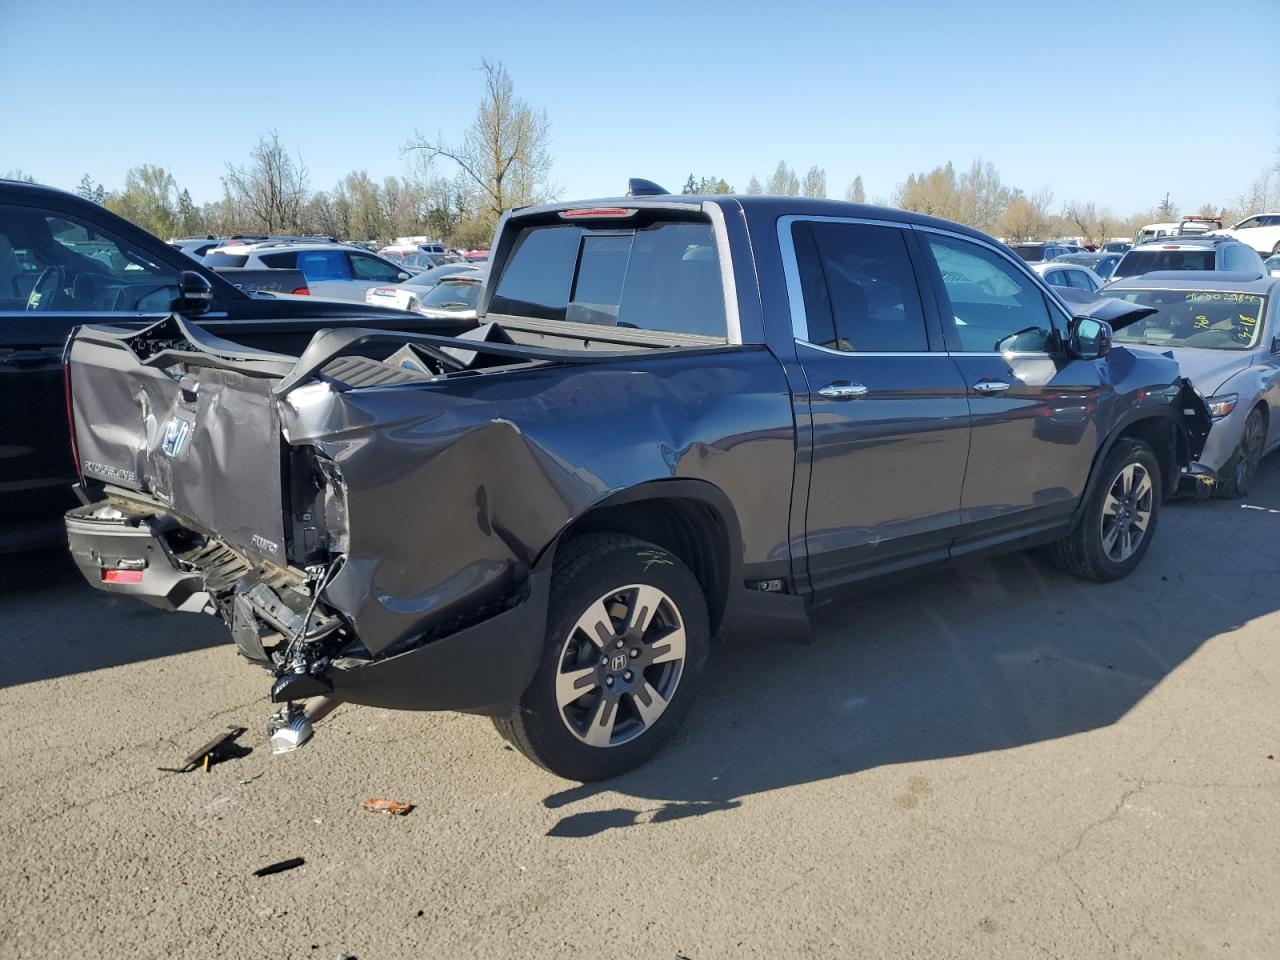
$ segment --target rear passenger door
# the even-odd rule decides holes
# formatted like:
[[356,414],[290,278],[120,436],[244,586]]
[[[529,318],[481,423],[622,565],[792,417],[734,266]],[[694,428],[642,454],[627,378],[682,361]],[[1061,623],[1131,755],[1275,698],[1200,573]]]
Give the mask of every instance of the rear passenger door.
[[1102,361],[1074,360],[1062,349],[1069,317],[1023,265],[990,243],[922,227],[917,233],[931,257],[929,262],[947,347],[966,383],[973,426],[961,505],[965,528],[952,551],[957,553],[1025,533],[1039,525],[1050,528],[1069,516],[1084,488],[1098,441],[1095,414],[1105,394],[1113,392],[1102,376]]
[[778,223],[798,358],[808,387],[794,396],[797,423],[813,427],[806,533],[810,576],[814,589],[824,589],[900,566],[945,559],[952,530],[957,523],[969,438],[969,414],[964,380],[943,349],[937,326],[931,333],[913,259],[914,237],[906,225],[825,218],[785,217]]

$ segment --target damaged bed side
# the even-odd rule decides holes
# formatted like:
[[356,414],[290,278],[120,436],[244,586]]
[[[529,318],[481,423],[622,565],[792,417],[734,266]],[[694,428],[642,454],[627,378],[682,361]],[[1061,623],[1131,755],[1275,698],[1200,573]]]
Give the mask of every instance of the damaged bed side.
[[[677,481],[714,489],[738,486],[749,503],[760,489],[786,491],[793,441],[790,409],[778,367],[766,351],[737,348],[731,365],[714,360],[715,350],[663,351],[660,363],[636,363],[637,352],[587,354],[511,343],[500,327],[490,324],[464,339],[344,329],[319,332],[300,358],[244,350],[174,316],[141,333],[86,327],[71,342],[68,382],[85,506],[67,516],[72,552],[85,576],[98,587],[174,609],[211,611],[225,620],[241,653],[273,672],[272,699],[282,702],[317,695],[388,707],[498,712],[517,699],[538,665],[556,537],[588,509],[637,484]],[[750,532],[746,549],[786,554],[786,504],[778,504],[771,529]],[[705,428],[745,399],[754,403],[751,434],[731,438]]]

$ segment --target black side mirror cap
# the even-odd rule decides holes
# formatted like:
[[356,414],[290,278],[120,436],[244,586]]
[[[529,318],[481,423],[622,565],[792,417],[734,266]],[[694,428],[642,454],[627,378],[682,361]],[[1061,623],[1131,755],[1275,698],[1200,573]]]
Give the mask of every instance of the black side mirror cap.
[[213,288],[209,280],[202,274],[195,271],[183,271],[180,276],[178,294],[172,305],[173,312],[189,315],[199,315],[208,311],[213,301]]
[[1107,322],[1086,316],[1077,316],[1071,321],[1068,348],[1072,355],[1083,360],[1095,360],[1106,356],[1112,346],[1113,330]]

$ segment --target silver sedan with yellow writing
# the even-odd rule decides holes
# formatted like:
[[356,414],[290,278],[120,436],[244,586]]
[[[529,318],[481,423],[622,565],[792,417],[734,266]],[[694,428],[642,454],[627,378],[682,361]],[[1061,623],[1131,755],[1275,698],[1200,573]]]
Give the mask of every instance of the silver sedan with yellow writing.
[[1217,271],[1171,271],[1146,274],[1117,281],[1106,288],[1103,295],[1156,308],[1157,313],[1116,333],[1115,342],[1170,351],[1186,375],[1207,400],[1214,423],[1197,467],[1219,496],[1230,498],[1246,496],[1261,458],[1280,444],[1280,277],[1253,277]]

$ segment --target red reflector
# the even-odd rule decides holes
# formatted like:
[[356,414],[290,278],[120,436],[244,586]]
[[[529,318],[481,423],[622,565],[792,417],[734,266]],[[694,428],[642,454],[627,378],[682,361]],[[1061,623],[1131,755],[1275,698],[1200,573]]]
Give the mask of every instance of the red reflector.
[[1174,250],[1181,249],[1176,245],[1164,245],[1162,249],[1170,250]]
[[566,210],[560,212],[561,218],[569,219],[584,218],[623,218],[635,215],[638,211],[634,208],[600,207],[602,208],[587,208]]
[[300,288],[296,288],[291,292],[295,295],[305,295],[309,296],[310,294],[309,288],[305,287]]
[[105,569],[102,573],[102,581],[110,583],[141,583],[143,578],[143,570],[137,569]]

